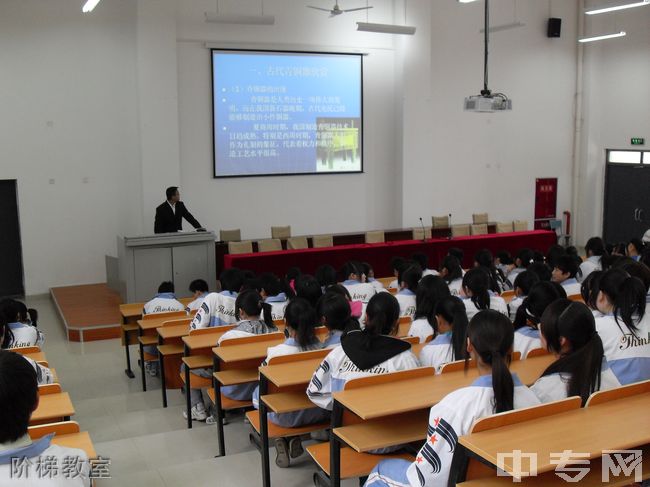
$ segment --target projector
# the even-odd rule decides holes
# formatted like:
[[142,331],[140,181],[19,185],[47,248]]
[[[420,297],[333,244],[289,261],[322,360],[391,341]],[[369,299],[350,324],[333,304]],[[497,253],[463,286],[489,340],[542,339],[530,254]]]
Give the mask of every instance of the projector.
[[464,100],[464,110],[472,112],[491,112],[508,110],[512,110],[512,101],[503,95],[486,96],[484,95],[467,96]]

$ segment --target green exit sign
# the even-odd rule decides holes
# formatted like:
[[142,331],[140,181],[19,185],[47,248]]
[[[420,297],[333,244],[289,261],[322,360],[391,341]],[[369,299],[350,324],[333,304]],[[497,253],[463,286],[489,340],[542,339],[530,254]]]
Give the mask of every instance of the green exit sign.
[[644,145],[645,143],[645,139],[640,137],[634,137],[632,138],[631,139],[631,145]]

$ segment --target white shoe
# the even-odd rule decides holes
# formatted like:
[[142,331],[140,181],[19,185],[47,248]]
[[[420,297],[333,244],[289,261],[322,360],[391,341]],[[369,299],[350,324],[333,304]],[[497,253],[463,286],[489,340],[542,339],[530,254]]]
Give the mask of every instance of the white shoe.
[[[212,414],[208,416],[206,420],[206,424],[212,425],[217,424],[217,417],[214,415]],[[222,419],[222,425],[227,425],[228,423],[228,421],[225,416]]]
[[[191,412],[192,420],[197,421],[202,421],[200,422],[206,421],[207,417],[207,413],[203,404],[199,403],[191,408]],[[183,410],[183,417],[187,420],[187,414],[185,410]]]

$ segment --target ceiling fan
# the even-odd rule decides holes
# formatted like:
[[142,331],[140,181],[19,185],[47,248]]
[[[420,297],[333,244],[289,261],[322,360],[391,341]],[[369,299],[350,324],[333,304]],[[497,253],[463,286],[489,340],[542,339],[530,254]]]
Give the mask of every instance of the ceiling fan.
[[308,5],[306,6],[309,8],[322,11],[329,12],[331,17],[339,15],[348,12],[366,10],[374,7],[370,6],[348,9],[341,9],[337,0],[334,6],[330,9],[319,7]]

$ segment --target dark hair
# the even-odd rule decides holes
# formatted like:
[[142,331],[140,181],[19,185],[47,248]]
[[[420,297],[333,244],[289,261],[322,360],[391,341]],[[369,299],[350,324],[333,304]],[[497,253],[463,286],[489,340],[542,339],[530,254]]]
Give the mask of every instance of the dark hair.
[[634,247],[638,254],[642,254],[645,247],[645,246],[641,239],[637,238],[633,238],[628,242],[628,246],[631,245]]
[[339,294],[346,298],[348,301],[352,301],[352,297],[350,293],[346,287],[341,284],[333,284],[335,285],[328,286],[325,290],[325,294],[328,293],[334,293]]
[[471,269],[463,276],[462,287],[468,290],[472,293],[471,300],[479,310],[485,310],[490,309],[490,295],[489,293],[490,277],[487,271],[480,267]]
[[314,344],[319,342],[315,334],[315,328],[317,321],[315,310],[305,299],[299,298],[295,298],[286,306],[284,318],[287,325],[295,331],[295,340],[302,349],[308,349],[313,348]]
[[324,325],[330,330],[339,330],[343,331],[352,327],[356,328],[358,325],[351,315],[351,310],[349,302],[344,295],[339,292],[332,289],[325,293],[318,301],[316,308],[317,317],[319,321],[325,320]]
[[222,290],[231,292],[236,293],[240,292],[244,284],[244,276],[242,271],[236,268],[231,268],[223,270],[221,274],[219,279],[221,283]]
[[8,320],[7,317],[7,313],[11,314],[11,299],[5,299],[0,302],[0,336],[2,340],[0,344],[0,349],[4,349],[8,348],[14,340],[13,334],[8,324],[16,319]]
[[640,262],[644,264],[649,267],[650,267],[650,244],[645,248],[641,257]]
[[422,271],[426,270],[428,266],[428,260],[429,260],[428,256],[424,253],[418,252],[420,253],[416,253],[412,254],[411,259],[413,261],[420,267]]
[[38,327],[38,312],[36,309],[32,308],[28,308],[27,312],[31,320],[31,325],[35,327]]
[[406,283],[406,288],[413,292],[417,291],[419,281],[422,277],[422,271],[419,266],[415,265],[411,265],[407,267],[404,267],[399,271],[397,279],[398,280],[398,284],[401,288],[402,283]]
[[267,296],[275,296],[279,294],[283,291],[281,283],[279,279],[275,274],[271,273],[264,273],[259,278],[261,287],[264,291]]
[[462,264],[464,257],[464,251],[460,248],[456,247],[452,247],[448,249],[447,254],[448,256],[452,256],[458,259],[459,265],[463,265]]
[[534,252],[533,250],[533,262],[540,262],[544,263],[545,261],[545,257],[543,253],[539,251],[535,250]]
[[505,279],[499,270],[495,267],[492,253],[487,249],[481,249],[476,253],[474,258],[475,262],[479,267],[484,269],[489,275],[490,279],[489,287],[493,292],[498,293],[501,291],[502,285]]
[[459,260],[455,256],[451,255],[447,255],[443,260],[440,267],[440,270],[447,269],[447,275],[443,278],[448,284],[455,280],[459,279],[463,277],[463,273],[461,265]]
[[550,247],[547,252],[546,257],[546,261],[550,267],[554,268],[556,266],[558,258],[564,255],[567,255],[566,250],[561,245],[555,244]]
[[493,310],[485,310],[477,313],[471,320],[468,327],[468,338],[476,353],[485,364],[491,366],[492,372],[492,384],[494,396],[493,413],[499,413],[512,410],[514,406],[514,384],[512,376],[508,368],[511,357],[511,351],[514,340],[514,331],[508,318],[501,313]]
[[157,293],[174,293],[175,287],[174,288],[174,283],[171,281],[164,281],[159,285]]
[[178,187],[176,186],[171,186],[166,189],[166,196],[167,200],[170,200],[175,194],[178,190]]
[[624,242],[618,242],[620,243],[606,245],[606,249],[607,253],[611,254],[626,255],[627,251],[627,244]]
[[524,296],[529,295],[531,288],[537,283],[541,281],[538,275],[532,271],[526,269],[525,271],[518,273],[513,284],[513,289],[520,288]]
[[340,276],[342,281],[348,280],[352,274],[357,275],[356,280],[361,281],[362,271],[355,261],[349,261],[344,264],[340,270]]
[[326,287],[337,283],[337,278],[336,271],[334,267],[328,264],[325,264],[318,267],[315,272],[315,276],[321,287]]
[[613,268],[603,273],[599,284],[601,292],[606,295],[609,301],[613,306],[613,313],[617,324],[620,329],[619,317],[634,334],[638,329],[638,325],[644,317],[646,304],[646,292],[644,284],[639,278],[631,276],[621,268]]
[[193,293],[198,291],[199,292],[205,293],[209,291],[208,285],[206,281],[202,279],[196,279],[191,282],[189,286],[189,291]]
[[562,286],[546,281],[541,281],[532,286],[531,290],[517,310],[513,324],[515,330],[525,326],[538,327],[541,317],[548,305],[560,298],[566,299],[567,295]]
[[285,277],[288,282],[292,280],[296,280],[298,278],[302,275],[302,273],[299,267],[295,266],[294,267],[290,267],[287,271]]
[[579,254],[577,248],[574,246],[567,246],[565,250],[568,255],[574,255],[578,256]]
[[500,264],[505,265],[511,265],[515,262],[512,256],[508,251],[503,250],[498,252],[497,252],[495,256],[500,262]]
[[[596,330],[593,313],[584,304],[571,301],[567,299],[558,299],[549,305],[542,316],[540,329],[546,341],[549,352],[561,355],[559,359],[549,366],[544,372],[542,376],[558,373],[565,373],[570,374],[568,385],[568,396],[581,396],[583,407],[592,392],[600,390],[602,361],[604,356],[604,351],[602,341]],[[561,353],[560,337],[566,338],[570,347],[570,352]]]
[[404,258],[399,256],[394,256],[396,257],[391,258],[390,264],[391,268],[395,271],[399,271],[403,264],[404,264],[405,260]]
[[319,299],[322,295],[322,290],[320,285],[316,279],[310,275],[304,274],[295,280],[295,284],[296,296],[306,299],[310,304],[311,306],[315,308]]
[[30,363],[17,353],[6,351],[0,351],[0,403],[2,407],[0,411],[0,443],[7,443],[14,442],[27,433],[30,418],[38,399],[38,385],[36,372]]
[[369,276],[370,272],[373,272],[374,274],[374,270],[372,266],[367,262],[362,262],[358,264],[361,266],[362,273],[363,272],[366,276],[367,278],[371,277]]
[[235,301],[235,316],[238,321],[240,320],[239,310],[241,309],[250,317],[260,316],[263,311],[264,317],[264,321],[268,327],[275,328],[272,317],[272,307],[269,303],[265,303],[259,293],[255,290],[250,289],[240,292]]
[[428,322],[434,330],[434,336],[437,331],[437,324],[435,316],[436,306],[441,299],[450,295],[450,291],[448,285],[441,276],[427,275],[422,278],[418,285],[416,295],[416,309],[413,320],[422,318],[426,318]]
[[373,335],[393,335],[397,332],[400,309],[399,303],[395,297],[391,294],[386,292],[381,292],[373,296],[369,301],[366,310],[366,324],[364,332]]
[[468,321],[465,307],[461,299],[454,296],[449,295],[440,299],[437,303],[434,312],[435,316],[442,316],[446,322],[452,325],[452,337],[451,341],[453,354],[453,360],[464,360],[467,356],[467,350],[466,345]]
[[557,258],[555,266],[558,269],[564,274],[568,273],[570,278],[574,278],[578,272],[580,264],[575,256],[564,255]]
[[581,284],[581,295],[584,302],[590,309],[597,310],[597,300],[600,289],[600,280],[603,274],[603,271],[593,271],[585,278]]
[[533,263],[534,259],[534,253],[531,249],[527,248],[523,248],[518,251],[515,261],[516,266],[522,268],[526,269],[529,265]]
[[23,302],[18,300],[14,300],[14,302],[17,308],[18,314],[17,312],[18,320],[18,321],[23,322],[27,321],[29,317],[28,312],[28,310],[26,306]]
[[602,256],[606,254],[605,245],[603,241],[600,237],[591,237],[585,245],[585,251],[587,256]]
[[533,272],[538,275],[541,281],[550,281],[552,277],[552,270],[546,263],[536,262],[529,265],[527,269],[528,271]]
[[629,261],[621,263],[620,267],[629,274],[633,277],[636,277],[642,281],[646,289],[646,295],[650,289],[650,268],[644,264],[630,259]]

